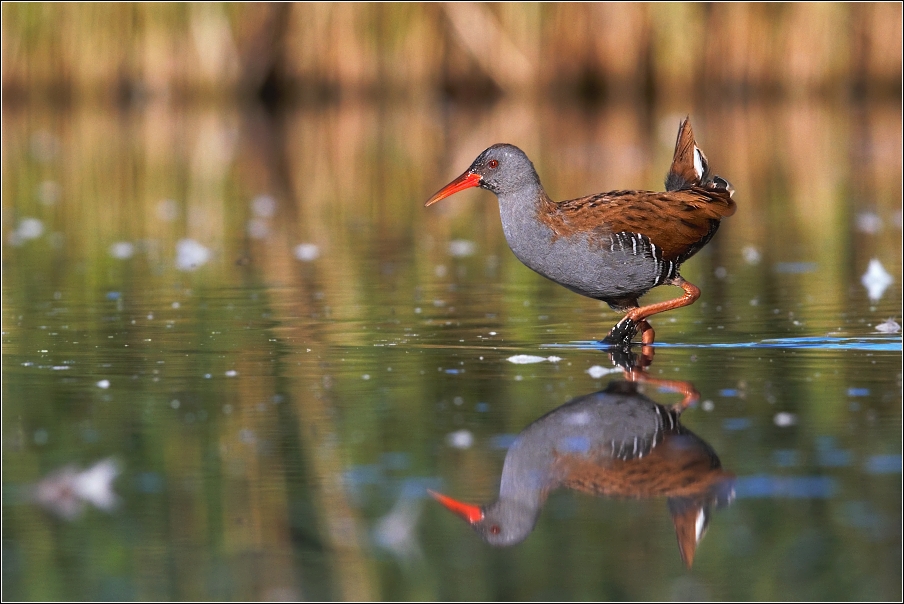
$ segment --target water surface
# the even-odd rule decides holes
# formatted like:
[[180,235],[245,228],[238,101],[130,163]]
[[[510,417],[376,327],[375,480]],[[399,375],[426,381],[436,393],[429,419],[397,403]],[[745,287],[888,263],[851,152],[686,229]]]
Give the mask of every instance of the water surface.
[[[15,110],[3,114],[3,596],[10,599],[395,599],[686,599],[895,600],[901,598],[901,336],[889,319],[901,324],[901,107],[797,103],[714,110],[660,107],[641,114],[628,107],[577,108],[508,104],[465,110],[436,106],[302,108],[274,116],[223,109],[145,109],[117,115],[96,108]],[[732,504],[714,511],[690,570],[684,566],[665,499],[610,499],[568,489],[552,491],[530,536],[512,548],[493,548],[426,494],[430,488],[476,504],[495,499],[507,449],[526,426],[561,405],[626,378],[596,342],[619,317],[605,306],[566,291],[525,269],[506,248],[492,195],[472,190],[424,210],[422,203],[491,143],[509,141],[528,151],[550,195],[559,199],[624,187],[660,188],[680,117],[689,112],[710,162],[737,190],[738,211],[681,273],[704,291],[695,305],[656,317],[657,347],[641,390],[662,406],[683,400],[665,381],[687,383],[701,394],[681,422],[711,448],[736,480]],[[675,292],[661,287],[644,300],[663,300]],[[874,260],[883,271],[865,281]]]

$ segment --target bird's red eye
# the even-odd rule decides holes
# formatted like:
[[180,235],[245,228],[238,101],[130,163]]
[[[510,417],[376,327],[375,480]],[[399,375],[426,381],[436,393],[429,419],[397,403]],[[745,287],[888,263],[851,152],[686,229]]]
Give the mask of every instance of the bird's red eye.
[[489,168],[494,169],[498,167],[498,160],[495,159],[491,159],[488,163]]
[[[497,525],[492,525],[489,530],[490,530],[490,533],[494,535],[498,535],[501,531],[500,527]],[[493,159],[491,163],[497,161]]]

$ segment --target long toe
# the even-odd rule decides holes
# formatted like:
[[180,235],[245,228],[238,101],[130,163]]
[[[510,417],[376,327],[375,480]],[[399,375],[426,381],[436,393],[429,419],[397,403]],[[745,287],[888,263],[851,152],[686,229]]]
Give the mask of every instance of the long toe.
[[631,344],[632,339],[636,336],[639,328],[638,323],[629,318],[625,318],[614,326],[610,332],[601,342],[602,345],[612,348],[625,349],[629,349]]

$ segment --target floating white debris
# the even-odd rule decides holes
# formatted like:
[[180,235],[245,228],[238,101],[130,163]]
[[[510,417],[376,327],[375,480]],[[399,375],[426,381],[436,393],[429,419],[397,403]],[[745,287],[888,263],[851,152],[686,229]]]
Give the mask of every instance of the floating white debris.
[[319,247],[315,244],[311,243],[303,243],[298,245],[294,249],[294,255],[299,261],[309,262],[315,260],[319,257],[320,253]]
[[893,318],[889,318],[888,320],[883,323],[879,324],[875,326],[876,331],[883,333],[898,333],[901,329],[901,325],[896,322]]
[[476,251],[476,244],[472,241],[460,239],[450,241],[449,246],[449,253],[454,257],[467,257],[473,255]]
[[893,278],[884,268],[878,259],[872,259],[865,274],[861,278],[862,285],[867,289],[869,297],[871,301],[878,301],[882,296],[889,285],[893,282]]
[[121,473],[118,464],[111,458],[107,458],[81,472],[74,466],[67,466],[57,471],[38,482],[33,488],[32,495],[33,500],[46,509],[68,520],[76,519],[83,511],[86,503],[104,511],[112,511],[117,505],[119,500],[112,488],[113,480]]
[[26,217],[20,220],[15,230],[9,234],[9,244],[16,246],[20,245],[26,241],[38,238],[44,233],[44,226],[42,221],[36,218]]
[[787,427],[795,425],[797,422],[797,417],[795,414],[788,412],[780,412],[776,413],[773,420],[776,426],[781,427]]
[[451,447],[459,449],[468,449],[473,445],[474,437],[470,431],[466,429],[463,429],[450,433],[446,437],[446,442]]
[[97,387],[103,389],[107,389],[111,386],[109,380],[104,379],[99,381],[96,384]]
[[131,242],[123,241],[112,243],[109,249],[109,254],[116,259],[126,259],[130,258],[134,255],[135,247]]
[[592,378],[597,379],[611,373],[619,373],[623,370],[617,367],[607,368],[597,365],[594,365],[586,371]]
[[545,362],[543,361],[556,362],[562,360],[561,357],[552,356],[548,357],[543,357],[531,355],[516,355],[506,359],[510,362],[516,364],[527,364]]
[[882,219],[878,214],[871,212],[865,212],[857,215],[856,222],[857,230],[864,233],[871,234],[877,233],[882,229],[883,223]]
[[176,262],[177,269],[184,271],[193,271],[208,262],[211,256],[210,250],[202,244],[192,239],[183,239],[177,242],[176,249],[177,253]]
[[744,259],[746,263],[753,265],[758,264],[761,260],[761,253],[755,246],[749,245],[742,248],[742,254]]
[[235,370],[228,370],[225,372],[225,376],[228,377],[236,377],[238,374],[239,373]]
[[277,207],[277,202],[271,195],[262,194],[254,198],[251,203],[252,211],[256,216],[264,218],[269,218],[275,215]]

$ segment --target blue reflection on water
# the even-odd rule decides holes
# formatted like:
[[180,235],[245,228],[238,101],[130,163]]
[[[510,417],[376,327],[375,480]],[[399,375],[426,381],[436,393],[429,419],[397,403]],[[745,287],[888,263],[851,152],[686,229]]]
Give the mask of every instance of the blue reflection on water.
[[728,418],[723,421],[723,429],[727,431],[738,431],[747,429],[751,427],[752,423],[749,418]]
[[836,480],[830,477],[820,476],[795,476],[791,477],[760,474],[742,477],[738,477],[735,487],[735,493],[737,498],[759,498],[763,497],[784,498],[832,498],[838,490]]
[[800,455],[798,451],[789,449],[778,449],[773,451],[772,456],[773,465],[780,467],[794,467],[800,465]]
[[820,436],[816,440],[818,462],[820,466],[827,467],[842,467],[851,465],[853,461],[853,455],[850,451],[837,448],[835,438],[831,436]]
[[902,472],[902,455],[890,454],[888,455],[877,455],[869,457],[864,465],[864,469],[867,473],[874,474],[889,474]]
[[[658,348],[729,348],[733,349],[750,348],[770,348],[879,351],[900,352],[904,349],[901,338],[895,337],[870,336],[866,337],[805,337],[766,339],[756,342],[714,343],[678,343],[658,342],[654,345]],[[599,350],[606,350],[610,348],[597,341],[575,341],[563,344],[542,344],[541,348],[588,349]]]

